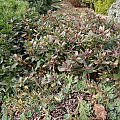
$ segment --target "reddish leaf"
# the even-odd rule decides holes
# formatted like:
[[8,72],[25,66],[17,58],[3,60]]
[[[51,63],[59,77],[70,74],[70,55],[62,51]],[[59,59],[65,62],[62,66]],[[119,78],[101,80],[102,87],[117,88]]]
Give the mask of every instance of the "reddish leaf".
[[94,104],[94,105],[93,109],[96,116],[96,119],[99,120],[106,120],[107,112],[105,110],[104,106],[100,104]]

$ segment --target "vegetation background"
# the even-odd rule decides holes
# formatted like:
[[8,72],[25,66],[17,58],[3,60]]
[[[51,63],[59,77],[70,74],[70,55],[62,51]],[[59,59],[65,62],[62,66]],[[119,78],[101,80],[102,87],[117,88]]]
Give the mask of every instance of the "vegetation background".
[[[82,1],[80,0],[69,0],[74,6],[74,2],[77,2],[78,6],[83,7],[87,6],[95,10],[94,12],[87,8],[83,8],[84,13],[80,12],[80,8],[73,8],[69,3],[56,0],[0,0],[0,51],[0,118],[3,120],[14,120],[18,119],[23,120],[39,119],[50,120],[54,119],[71,120],[102,120],[120,120],[120,41],[120,29],[114,21],[111,21],[101,15],[97,15],[96,13],[105,14],[107,10],[114,1],[112,0],[95,0],[91,1],[87,0]],[[63,5],[70,6],[68,8]]]

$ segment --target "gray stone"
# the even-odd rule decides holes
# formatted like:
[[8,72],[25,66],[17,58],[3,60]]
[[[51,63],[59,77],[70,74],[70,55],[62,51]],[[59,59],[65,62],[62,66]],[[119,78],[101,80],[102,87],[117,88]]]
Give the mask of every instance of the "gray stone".
[[111,6],[108,11],[108,14],[109,18],[120,24],[120,0],[116,0],[116,2],[114,2]]

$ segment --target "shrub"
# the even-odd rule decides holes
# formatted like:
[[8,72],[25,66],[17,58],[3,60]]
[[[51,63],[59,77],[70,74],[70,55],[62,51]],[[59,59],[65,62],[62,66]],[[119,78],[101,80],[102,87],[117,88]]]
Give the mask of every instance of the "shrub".
[[40,14],[44,14],[47,13],[48,10],[53,9],[54,9],[52,6],[53,3],[59,2],[62,0],[27,0],[29,3],[30,7],[35,7],[36,11],[40,13]]
[[[18,113],[24,119],[30,119],[36,115],[40,115],[40,119],[44,118],[46,119],[57,119],[56,112],[59,110],[63,117],[71,117],[68,115],[74,111],[75,117],[72,119],[79,119],[83,118],[87,119],[92,118],[92,104],[97,103],[101,103],[105,105],[113,99],[117,98],[116,93],[118,93],[119,83],[119,46],[120,42],[119,35],[119,30],[114,23],[109,22],[107,19],[104,19],[92,13],[88,13],[84,16],[77,12],[75,13],[60,13],[62,14],[51,13],[47,15],[36,16],[32,15],[26,15],[25,19],[18,23],[14,24],[14,31],[8,39],[9,43],[5,41],[5,47],[2,47],[4,44],[4,39],[1,37],[1,48],[3,52],[7,46],[9,46],[6,52],[6,56],[2,51],[1,54],[1,68],[0,85],[1,91],[0,95],[3,103],[2,108],[2,115],[5,119],[5,116],[14,116],[14,113]],[[119,112],[118,107],[119,105],[118,103],[116,108],[116,116]],[[110,116],[113,114],[114,110],[109,114]],[[110,109],[110,105],[108,104],[107,108]],[[75,95],[71,95],[75,92]],[[72,103],[74,107],[71,107]],[[67,105],[67,108],[63,107]],[[114,103],[113,107],[116,106]]]
[[0,32],[3,33],[8,33],[12,31],[12,22],[16,20],[20,20],[23,14],[24,15],[26,11],[27,4],[26,2],[21,0],[22,1],[12,0],[1,0],[0,3]]
[[98,13],[103,14],[107,14],[107,11],[110,7],[112,3],[116,1],[117,0],[99,0],[95,2],[94,1],[95,12]]
[[13,31],[13,24],[21,20],[23,15],[25,14],[27,7],[27,3],[21,0],[22,1],[12,0],[1,0],[0,7],[0,52],[0,84],[1,82],[0,87],[3,89],[0,89],[0,101],[11,94],[13,94],[15,92],[13,88],[15,80],[13,77],[15,77],[16,73],[17,72],[14,72],[13,68],[11,68],[14,63],[13,58],[11,56],[12,53],[11,52],[13,48],[11,41],[9,38]]
[[[99,17],[92,13],[87,13],[84,17],[78,13],[74,14],[77,19],[75,19],[70,13],[69,16],[65,14],[56,15],[54,13],[44,16],[36,17],[32,19],[28,17],[18,24],[14,25],[14,30],[13,36],[8,40],[12,40],[12,45],[17,48],[17,52],[14,48],[11,56],[13,62],[10,62],[10,67],[3,65],[6,71],[2,77],[2,81],[6,84],[2,88],[5,92],[2,93],[7,94],[5,93],[11,94],[10,90],[14,96],[13,98],[16,102],[16,106],[14,112],[18,110],[21,113],[23,109],[27,114],[28,108],[32,113],[33,109],[40,112],[41,109],[47,110],[46,116],[51,113],[49,106],[54,102],[56,104],[66,97],[66,95],[74,91],[78,90],[81,94],[84,93],[89,94],[93,97],[93,94],[99,94],[101,89],[103,90],[107,88],[106,93],[102,92],[104,100],[101,103],[105,103],[106,98],[104,96],[108,96],[109,94],[107,90],[112,86],[118,81],[114,77],[119,71],[119,46],[120,42],[118,38],[119,38],[119,32],[115,25],[106,20]],[[5,74],[12,75],[14,76],[9,77],[10,84],[6,83],[7,80],[4,78]],[[86,84],[87,81],[95,83],[95,87],[90,88],[91,85]],[[13,106],[14,102],[6,102],[6,107]],[[19,46],[20,45],[16,42],[21,40],[22,46]],[[31,101],[33,101],[27,105],[26,100]],[[34,106],[34,101],[38,101],[36,103],[38,107]],[[21,47],[25,50],[21,52]],[[17,103],[21,104],[19,108]],[[6,69],[10,69],[8,73]],[[96,103],[99,98],[96,98]],[[100,86],[96,86],[97,83]],[[31,100],[31,95],[33,98]],[[104,86],[107,85],[108,87]],[[95,88],[98,87],[98,89]]]

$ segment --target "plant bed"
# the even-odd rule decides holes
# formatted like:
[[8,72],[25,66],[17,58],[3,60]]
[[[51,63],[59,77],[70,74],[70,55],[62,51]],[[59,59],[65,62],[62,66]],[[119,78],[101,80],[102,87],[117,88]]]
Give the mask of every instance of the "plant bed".
[[[67,13],[60,12],[54,12],[39,16],[34,14],[29,14],[20,22],[14,25],[14,30],[8,40],[10,40],[12,50],[9,59],[11,64],[5,66],[8,70],[6,74],[11,75],[8,78],[10,82],[8,83],[4,78],[4,74],[3,77],[2,93],[2,120],[7,118],[12,119],[20,118],[18,119],[28,119],[28,120],[37,118],[41,120],[43,119],[47,120],[62,119],[60,120],[69,119],[84,120],[98,119],[102,119],[119,120],[120,116],[119,115],[119,92],[120,86],[119,82],[120,74],[119,69],[120,60],[119,62],[120,44],[120,35],[119,37],[120,30],[112,21],[110,22],[104,18],[97,16],[92,12],[85,11],[84,15],[76,11]],[[9,90],[7,89],[9,86]],[[114,114],[114,118],[112,117]]]

